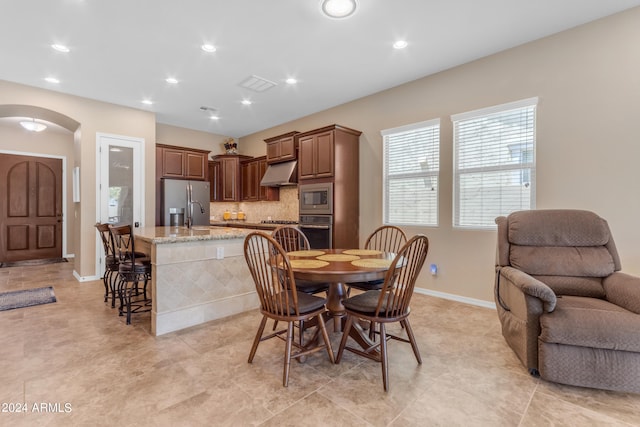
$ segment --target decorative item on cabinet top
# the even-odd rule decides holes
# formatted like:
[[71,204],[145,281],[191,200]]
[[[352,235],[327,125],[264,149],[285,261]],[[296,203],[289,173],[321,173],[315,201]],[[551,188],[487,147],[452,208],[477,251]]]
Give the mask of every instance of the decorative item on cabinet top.
[[237,154],[237,149],[238,145],[235,139],[233,138],[228,138],[224,140],[225,153],[228,154]]

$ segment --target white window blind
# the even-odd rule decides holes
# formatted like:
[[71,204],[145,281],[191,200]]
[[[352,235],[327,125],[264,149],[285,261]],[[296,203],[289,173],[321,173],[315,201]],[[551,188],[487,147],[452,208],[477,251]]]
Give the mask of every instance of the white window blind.
[[439,119],[427,121],[382,131],[383,141],[383,212],[385,224],[438,226],[438,186],[439,164],[440,124]]
[[495,228],[495,218],[515,211],[535,208],[535,132],[537,97],[452,116],[454,132],[454,227],[481,228]]

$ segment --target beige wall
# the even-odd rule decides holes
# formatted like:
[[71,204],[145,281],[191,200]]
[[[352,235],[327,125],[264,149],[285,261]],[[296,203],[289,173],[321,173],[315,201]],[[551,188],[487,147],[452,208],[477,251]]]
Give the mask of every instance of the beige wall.
[[145,223],[154,224],[154,211],[155,195],[154,190],[155,160],[155,115],[150,112],[128,108],[3,81],[0,81],[0,106],[21,105],[40,107],[65,115],[80,124],[73,137],[73,152],[74,164],[68,164],[68,169],[80,165],[80,178],[81,184],[80,203],[74,203],[73,211],[67,214],[75,216],[76,220],[70,231],[73,235],[72,247],[75,253],[74,265],[75,273],[79,278],[92,278],[96,273],[96,232],[94,226],[96,219],[96,133],[102,133],[141,138],[145,140],[145,158],[147,159],[145,171]]
[[360,242],[382,222],[382,145],[380,130],[435,118],[441,118],[441,154],[439,226],[435,228],[406,227],[409,234],[424,233],[430,238],[430,250],[427,262],[439,264],[439,274],[434,277],[423,271],[417,286],[430,290],[485,301],[492,301],[495,243],[495,232],[453,229],[452,221],[452,127],[449,115],[535,96],[539,97],[537,124],[537,162],[536,199],[538,208],[576,208],[593,210],[608,220],[615,238],[625,272],[640,274],[640,227],[636,226],[640,213],[640,182],[637,163],[640,158],[640,109],[637,104],[640,89],[640,7],[604,19],[343,105],[283,125],[241,138],[239,145],[249,152],[264,149],[263,139],[293,130],[304,131],[334,123],[361,130],[360,153]]

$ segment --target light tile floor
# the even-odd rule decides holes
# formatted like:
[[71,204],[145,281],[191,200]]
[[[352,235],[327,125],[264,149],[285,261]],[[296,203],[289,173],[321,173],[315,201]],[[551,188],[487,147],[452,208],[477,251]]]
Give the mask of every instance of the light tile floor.
[[[292,426],[640,426],[640,396],[556,385],[529,376],[503,340],[495,311],[417,294],[413,298],[411,319],[424,362],[418,366],[408,344],[390,341],[390,392],[383,391],[379,365],[346,352],[340,365],[331,365],[323,352],[314,353],[304,364],[293,362],[288,389],[281,386],[283,343],[277,339],[262,343],[251,366],[246,361],[260,318],[258,310],[159,337],[150,336],[149,314],[135,315],[131,326],[102,300],[102,281],[79,283],[72,277],[72,263],[33,267],[0,268],[0,291],[53,285],[58,303],[0,312],[0,382],[0,426],[239,426],[243,425]],[[7,413],[23,406],[26,402],[27,413]],[[331,338],[336,351],[340,335],[334,333]]]

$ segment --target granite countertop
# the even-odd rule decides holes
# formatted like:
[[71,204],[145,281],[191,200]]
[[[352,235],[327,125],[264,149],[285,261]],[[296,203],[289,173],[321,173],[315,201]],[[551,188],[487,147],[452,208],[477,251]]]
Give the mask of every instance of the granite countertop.
[[146,227],[134,229],[135,238],[154,244],[160,244],[184,242],[195,241],[218,240],[237,239],[243,239],[252,231],[248,229],[225,227],[193,226],[190,230],[186,227]]

